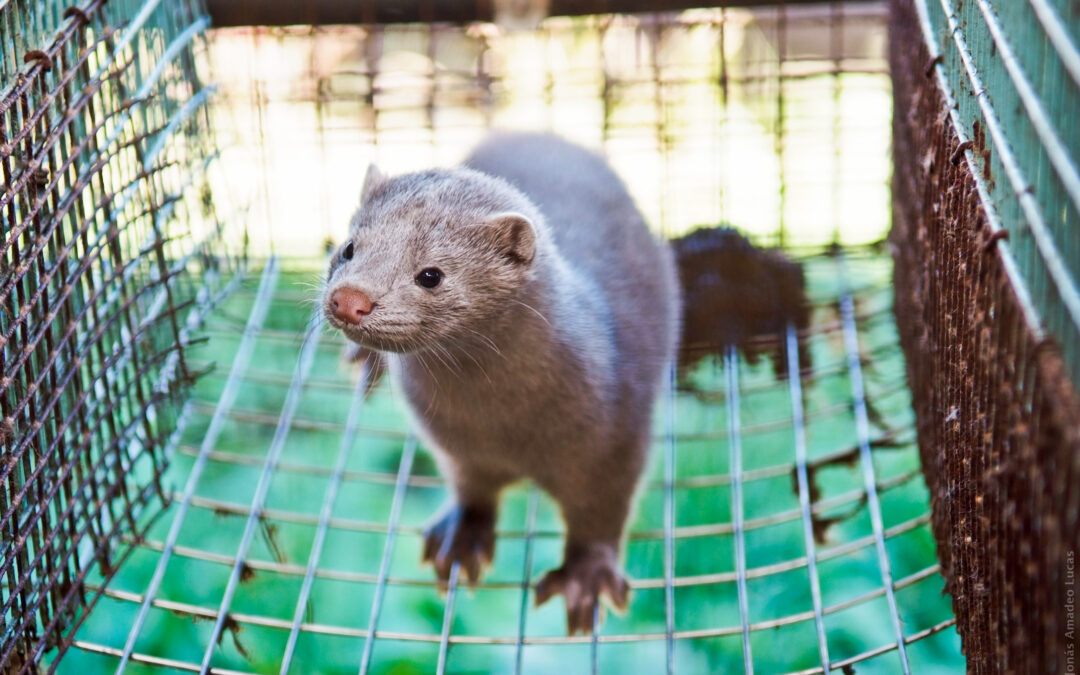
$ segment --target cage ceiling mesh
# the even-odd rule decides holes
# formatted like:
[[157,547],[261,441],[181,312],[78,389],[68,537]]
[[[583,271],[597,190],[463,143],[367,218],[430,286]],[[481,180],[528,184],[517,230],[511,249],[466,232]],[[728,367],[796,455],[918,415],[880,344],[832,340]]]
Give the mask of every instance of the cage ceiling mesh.
[[[146,505],[122,519],[93,514],[116,503],[75,482],[80,526],[108,527],[107,561],[54,526],[42,539],[64,546],[86,602],[60,616],[24,612],[25,603],[66,590],[47,581],[53,567],[26,567],[10,552],[47,550],[7,536],[41,499],[8,507],[4,536],[4,668],[13,672],[508,672],[928,672],[962,667],[952,615],[937,564],[904,362],[892,309],[891,264],[880,243],[888,226],[888,158],[865,148],[888,144],[890,85],[884,54],[885,8],[875,3],[550,18],[534,31],[508,31],[489,23],[240,28],[214,31],[202,42],[206,18],[199,2],[88,2],[80,12],[28,13],[24,4],[0,6],[6,27],[16,6],[40,22],[5,57],[5,66],[54,39],[57,26],[83,41],[125,36],[95,52],[103,76],[85,84],[99,98],[116,95],[98,117],[122,120],[130,146],[175,149],[175,183],[152,183],[144,155],[110,161],[98,200],[131,183],[142,199],[176,203],[158,219],[133,206],[120,220],[166,248],[159,258],[134,234],[117,256],[185,269],[182,298],[198,297],[205,341],[194,344],[181,327],[161,345],[183,344],[186,370],[205,373],[182,408],[176,395],[170,424],[132,404],[123,410],[167,437],[143,471],[130,467],[150,450],[115,439],[113,474],[84,474],[111,485],[137,481]],[[660,402],[653,455],[623,552],[633,591],[630,609],[590,636],[567,637],[560,602],[533,608],[533,585],[560,555],[562,528],[555,505],[534,486],[516,486],[502,500],[494,565],[475,590],[452,583],[442,594],[420,560],[421,530],[446,496],[445,484],[416,438],[392,386],[342,365],[340,336],[309,328],[324,246],[342,236],[369,161],[393,172],[455,162],[491,127],[547,128],[606,152],[654,226],[673,237],[701,225],[734,224],[761,242],[782,244],[804,266],[810,323],[759,338],[769,360],[719,347]],[[242,274],[210,257],[240,244],[267,256]],[[233,202],[250,205],[221,219],[228,226],[218,239],[214,212]],[[140,75],[123,90],[107,76],[123,67]],[[211,97],[200,76],[207,52],[218,91]],[[43,74],[40,60],[18,68],[38,78],[61,77],[62,66]],[[42,137],[69,119],[57,108],[41,124]],[[73,264],[51,248],[38,265]],[[132,293],[158,278],[149,271],[131,280]],[[38,456],[28,452],[19,480],[28,481]],[[135,396],[130,377],[108,391]],[[104,345],[122,351],[127,333],[119,332]],[[4,305],[6,323],[22,305]]]

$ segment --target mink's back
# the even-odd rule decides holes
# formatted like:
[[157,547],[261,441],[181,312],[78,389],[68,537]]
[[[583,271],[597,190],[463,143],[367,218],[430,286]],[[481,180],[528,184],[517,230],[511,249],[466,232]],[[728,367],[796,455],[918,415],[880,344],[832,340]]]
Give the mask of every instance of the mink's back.
[[678,286],[671,251],[650,231],[620,179],[600,156],[549,134],[495,134],[479,146],[465,162],[466,166],[504,179],[524,193],[542,212],[561,254],[574,269],[601,288],[610,311],[617,352],[615,357],[631,410],[625,412],[647,414],[662,368],[672,360],[678,328],[679,306]]

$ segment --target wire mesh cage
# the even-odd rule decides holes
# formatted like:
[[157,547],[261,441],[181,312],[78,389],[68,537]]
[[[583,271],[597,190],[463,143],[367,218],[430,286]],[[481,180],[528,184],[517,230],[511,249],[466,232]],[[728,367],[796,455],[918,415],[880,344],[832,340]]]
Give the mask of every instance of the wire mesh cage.
[[[20,37],[5,54],[3,78],[28,92],[5,98],[5,261],[14,290],[4,297],[4,332],[35,329],[25,318],[106,305],[92,294],[113,292],[133,318],[89,319],[81,335],[106,325],[89,367],[78,370],[82,340],[4,342],[4,373],[33,393],[5,384],[5,479],[3,660],[8,670],[257,672],[424,671],[936,672],[964,667],[937,559],[904,358],[893,312],[891,259],[881,241],[889,228],[891,83],[886,60],[886,9],[880,2],[553,16],[528,30],[440,15],[431,7],[403,17],[383,16],[369,3],[332,25],[222,28],[208,32],[205,6],[180,0],[113,2],[63,12],[15,2],[0,6],[0,28]],[[457,162],[492,127],[547,129],[605,152],[655,229],[674,239],[702,225],[733,224],[761,244],[777,244],[803,267],[808,324],[787,324],[738,348],[713,345],[661,400],[652,458],[622,552],[633,591],[631,607],[589,636],[568,636],[559,603],[533,608],[533,585],[559,558],[563,528],[555,504],[533,485],[516,486],[503,497],[494,565],[474,590],[456,581],[441,593],[430,568],[420,565],[423,527],[446,496],[446,485],[412,430],[392,384],[341,363],[341,336],[309,328],[324,251],[341,238],[371,161],[392,173]],[[74,264],[63,242],[110,237],[110,227],[126,233],[111,253],[82,244],[84,299],[33,306],[52,269]],[[55,394],[81,427],[38,437],[46,411],[35,397]],[[41,189],[50,194],[55,243],[36,244],[33,209]],[[164,322],[154,350],[138,351],[135,327]],[[65,199],[101,209],[63,221]],[[154,378],[187,383],[200,371],[191,399]],[[97,484],[138,493],[127,502],[98,494]],[[15,360],[25,344],[40,365],[36,371]],[[82,389],[59,386],[69,363]],[[62,450],[89,428],[86,451]],[[99,108],[68,115],[79,95]],[[139,399],[139,382],[169,399]],[[80,418],[81,391],[99,408]],[[116,154],[103,164],[84,141]],[[56,184],[42,188],[36,174],[42,166]],[[43,322],[46,336],[65,324]]]
[[217,226],[214,204],[202,169],[215,150],[205,115],[198,115],[199,80],[186,45],[200,28],[188,7],[174,14],[136,15],[137,4],[92,2],[65,10],[46,4],[15,2],[0,7],[3,57],[0,72],[5,88],[2,101],[3,253],[0,258],[3,443],[1,512],[3,537],[3,662],[9,671],[31,668],[45,649],[56,649],[101,595],[85,587],[88,574],[110,574],[131,551],[121,537],[144,532],[143,518],[160,508],[165,453],[177,437],[179,407],[196,375],[183,355],[200,317],[228,290],[235,266]]
[[906,353],[926,355],[908,360],[925,470],[934,503],[935,533],[970,672],[1075,672],[1075,553],[1080,544],[1078,496],[1080,483],[1080,359],[1080,286],[1078,138],[1068,119],[1080,95],[1080,37],[1075,6],[1034,0],[1028,3],[895,3],[893,10],[893,68],[897,107],[894,138],[896,161],[893,240],[897,242],[897,306]]

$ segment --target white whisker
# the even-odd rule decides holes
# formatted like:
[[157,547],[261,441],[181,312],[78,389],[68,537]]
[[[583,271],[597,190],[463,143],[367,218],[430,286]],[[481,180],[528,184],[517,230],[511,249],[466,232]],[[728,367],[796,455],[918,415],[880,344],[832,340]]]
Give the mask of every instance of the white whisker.
[[519,300],[514,299],[512,301],[528,309],[537,315],[543,321],[550,326],[551,325],[547,318],[535,308],[528,304]]

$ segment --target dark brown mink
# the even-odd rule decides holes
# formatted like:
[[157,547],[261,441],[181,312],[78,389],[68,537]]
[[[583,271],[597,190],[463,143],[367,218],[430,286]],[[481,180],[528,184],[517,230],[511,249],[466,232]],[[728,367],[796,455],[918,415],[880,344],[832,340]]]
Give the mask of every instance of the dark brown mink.
[[[678,354],[678,373],[680,386],[689,389],[688,376],[701,361],[711,355],[722,356],[727,346],[733,345],[754,365],[763,354],[771,359],[776,377],[785,378],[788,372],[786,330],[789,321],[802,334],[809,325],[810,311],[806,298],[804,273],[801,265],[789,259],[778,251],[756,247],[743,235],[731,227],[717,226],[700,228],[672,241],[684,300],[682,334]],[[811,368],[811,359],[805,340],[799,339],[799,362],[802,369]]]

